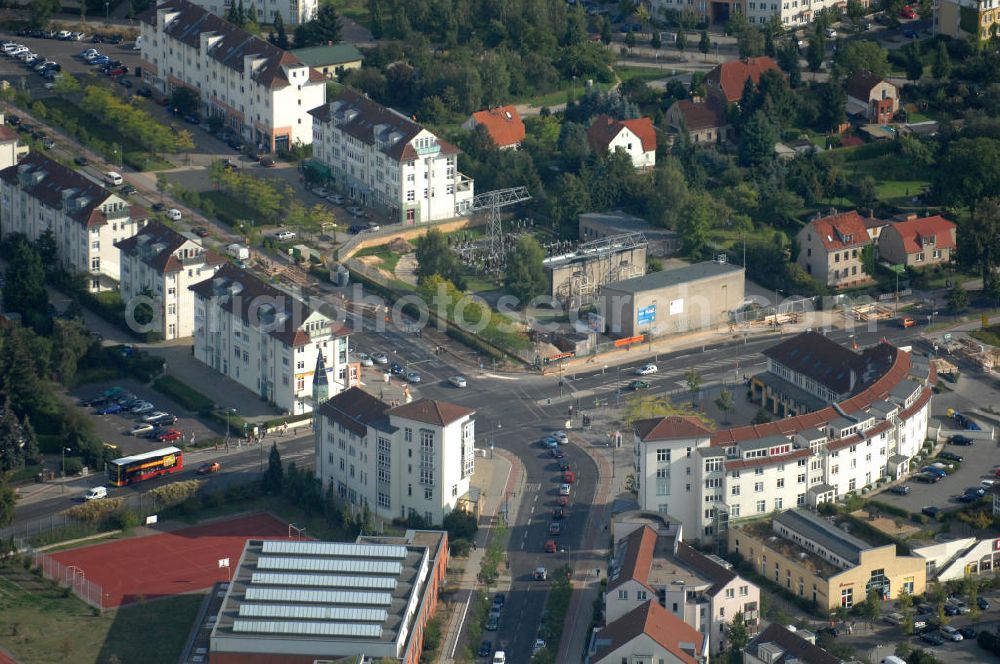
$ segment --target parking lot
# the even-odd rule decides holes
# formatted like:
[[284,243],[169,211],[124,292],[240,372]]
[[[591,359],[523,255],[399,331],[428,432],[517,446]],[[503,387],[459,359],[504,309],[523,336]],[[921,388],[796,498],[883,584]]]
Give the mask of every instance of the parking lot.
[[[146,400],[153,404],[154,410],[176,415],[179,419],[170,427],[182,432],[184,444],[190,444],[192,435],[196,441],[216,437],[220,434],[212,430],[199,420],[191,416],[181,407],[163,395],[136,381],[122,380],[113,382],[89,384],[71,392],[71,396],[81,400],[91,398],[112,387],[121,387],[124,391],[134,394],[136,398]],[[80,410],[88,413],[94,424],[97,435],[104,441],[118,446],[125,455],[148,451],[170,445],[179,445],[183,441],[160,442],[142,437],[133,437],[127,433],[135,424],[141,422],[144,416],[126,413],[101,415],[95,414],[95,408],[77,405]]]
[[[130,75],[134,74],[136,66],[140,64],[139,53],[133,49],[133,44],[124,42],[116,45],[103,43],[91,44],[89,35],[82,41],[67,41],[19,36],[10,32],[2,34],[2,40],[24,45],[32,52],[58,63],[64,73],[79,75],[95,72],[95,68],[74,57],[86,48],[95,48],[101,53],[128,66]],[[47,81],[18,60],[7,57],[0,57],[0,78],[9,81],[13,86],[41,90]]]

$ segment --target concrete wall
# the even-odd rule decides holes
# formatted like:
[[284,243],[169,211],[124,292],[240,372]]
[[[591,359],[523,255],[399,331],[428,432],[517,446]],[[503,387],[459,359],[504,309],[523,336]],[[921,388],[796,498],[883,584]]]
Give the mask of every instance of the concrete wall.
[[484,218],[464,217],[441,223],[429,224],[409,228],[382,235],[375,235],[355,236],[356,242],[349,241],[342,246],[338,252],[339,261],[345,261],[360,251],[367,248],[385,245],[398,237],[408,241],[424,235],[430,228],[446,233],[485,224]]
[[[685,284],[674,285],[634,294],[618,291],[612,284],[604,288],[598,305],[607,322],[609,335],[629,337],[652,332],[653,336],[681,333],[728,324],[728,311],[738,308],[744,300],[745,277],[741,270]],[[639,323],[638,318],[639,311],[651,306],[656,306],[654,321]]]

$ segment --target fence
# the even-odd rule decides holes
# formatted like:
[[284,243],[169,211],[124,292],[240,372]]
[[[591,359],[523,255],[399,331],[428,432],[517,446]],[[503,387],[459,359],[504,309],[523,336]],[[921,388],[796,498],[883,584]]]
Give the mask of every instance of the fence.
[[40,570],[44,578],[51,580],[60,587],[67,588],[83,602],[100,611],[104,609],[103,601],[104,597],[103,588],[99,585],[86,579],[85,571],[77,566],[66,566],[48,555],[37,551],[25,540],[21,538],[8,536],[12,543],[14,551],[30,558],[34,566]]
[[79,522],[61,513],[55,513],[44,518],[20,523],[0,529],[0,539],[20,539],[27,540],[33,537],[58,529],[79,524]]

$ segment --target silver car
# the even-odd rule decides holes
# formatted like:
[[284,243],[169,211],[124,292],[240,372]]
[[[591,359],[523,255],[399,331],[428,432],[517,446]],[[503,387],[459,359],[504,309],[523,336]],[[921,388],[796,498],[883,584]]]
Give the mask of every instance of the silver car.
[[384,365],[389,363],[388,357],[385,353],[381,352],[376,352],[371,354],[371,357],[375,363]]
[[419,373],[414,371],[406,372],[406,381],[413,383],[420,383],[422,379]]
[[358,353],[357,358],[359,362],[362,366],[369,367],[373,366],[374,362],[372,358],[368,354],[364,353]]
[[467,382],[465,377],[459,375],[457,376],[453,376],[448,379],[450,383],[454,386],[458,388],[463,388],[467,387]]

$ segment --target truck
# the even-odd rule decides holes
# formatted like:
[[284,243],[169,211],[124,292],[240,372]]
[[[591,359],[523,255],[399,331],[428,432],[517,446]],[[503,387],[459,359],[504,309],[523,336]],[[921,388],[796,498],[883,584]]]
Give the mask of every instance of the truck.
[[232,243],[226,247],[226,253],[237,261],[243,261],[249,259],[249,248],[239,243]]

